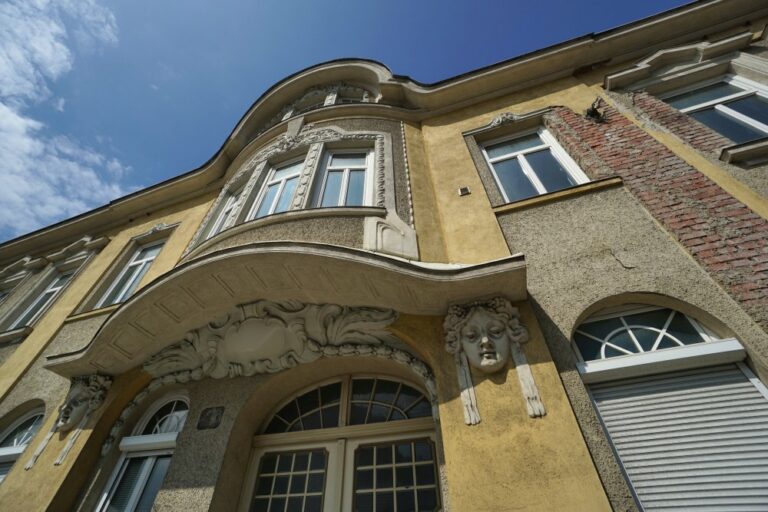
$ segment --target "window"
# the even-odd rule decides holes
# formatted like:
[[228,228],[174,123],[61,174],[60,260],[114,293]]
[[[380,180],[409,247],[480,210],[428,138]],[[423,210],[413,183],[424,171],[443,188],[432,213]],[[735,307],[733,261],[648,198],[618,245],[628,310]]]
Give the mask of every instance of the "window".
[[270,170],[268,177],[251,211],[247,217],[249,219],[256,219],[272,214],[284,212],[289,210],[303,165],[303,159],[284,166]]
[[588,319],[575,330],[574,341],[583,360],[579,367],[604,427],[643,510],[699,509],[705,506],[725,510],[768,509],[768,470],[768,431],[764,428],[768,417],[768,390],[741,361],[746,353],[736,339],[720,339],[695,320],[673,309],[633,305]]
[[12,330],[31,325],[41,316],[54,301],[59,294],[70,281],[75,271],[69,271],[67,272],[56,272],[49,278],[48,283],[40,294],[35,297],[32,301],[10,325],[9,329]]
[[97,307],[103,307],[122,302],[128,299],[135,291],[141,280],[147,272],[161,250],[165,242],[165,240],[138,247],[125,267],[110,286],[102,299],[98,302]]
[[717,81],[697,85],[663,98],[665,102],[685,113],[722,135],[740,144],[768,136],[768,92],[764,86],[740,77],[729,76]]
[[[409,385],[389,379],[356,377],[328,383],[296,397],[280,408],[267,424],[263,434],[256,437],[257,449],[251,467],[250,487],[246,495],[247,509],[253,512],[290,511],[424,511],[440,510],[440,499],[431,405],[422,393]],[[308,429],[313,431],[310,436],[304,433]]]
[[210,227],[206,238],[210,238],[234,224],[238,212],[238,208],[243,190],[242,189],[232,194],[229,194],[223,204]]
[[370,203],[369,196],[372,151],[364,152],[348,152],[334,151],[326,154],[324,159],[323,166],[316,180],[316,189],[314,206],[321,207],[362,206]]
[[589,181],[587,177],[570,157],[566,154],[547,130],[540,129],[535,132],[509,139],[487,143],[483,148],[484,155],[492,170],[495,181],[506,202],[511,202],[571,187]]
[[188,414],[188,403],[183,399],[165,400],[162,406],[154,409],[149,419],[138,424],[133,436],[123,438],[120,444],[121,458],[98,508],[99,512],[118,512],[151,511],[153,503],[166,475],[172,457],[177,435],[183,428]]
[[25,449],[37,432],[42,424],[44,413],[42,409],[36,409],[18,419],[7,429],[0,435],[0,482],[2,482],[16,461],[21,455]]

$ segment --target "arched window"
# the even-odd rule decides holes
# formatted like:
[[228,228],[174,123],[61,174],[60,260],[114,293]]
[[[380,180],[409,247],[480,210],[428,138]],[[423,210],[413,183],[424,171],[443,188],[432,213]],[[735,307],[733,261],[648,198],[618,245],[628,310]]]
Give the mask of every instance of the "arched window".
[[255,438],[256,449],[247,480],[247,489],[242,509],[257,512],[397,511],[434,511],[440,508],[434,429],[429,400],[413,386],[389,378],[369,377],[351,377],[324,384],[289,400],[268,421],[261,434]]
[[101,500],[98,510],[105,512],[119,512],[150,511],[168,469],[178,434],[183,428],[189,408],[186,399],[178,397],[165,399],[140,421],[134,430],[134,435],[125,437],[120,441],[121,458]]
[[768,390],[743,362],[746,352],[737,339],[721,339],[695,320],[674,309],[633,305],[592,316],[575,330],[574,341],[583,359],[579,368],[604,426],[643,510],[698,509],[705,507],[721,510],[768,510],[768,449],[768,431],[765,427],[768,417]]
[[0,436],[0,482],[2,482],[16,461],[21,455],[25,449],[37,432],[42,424],[45,412],[41,409],[36,409],[19,418],[6,429]]

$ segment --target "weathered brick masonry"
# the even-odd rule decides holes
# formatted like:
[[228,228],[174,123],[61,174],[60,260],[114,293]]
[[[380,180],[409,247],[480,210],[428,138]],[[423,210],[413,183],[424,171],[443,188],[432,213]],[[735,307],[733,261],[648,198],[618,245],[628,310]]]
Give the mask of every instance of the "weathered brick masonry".
[[768,333],[768,222],[736,199],[634,124],[612,107],[606,106],[604,123],[589,120],[566,108],[558,107],[545,117],[545,123],[566,149],[592,178],[620,176],[628,189],[648,210],[749,313]]
[[651,120],[680,138],[694,148],[706,153],[711,153],[719,155],[721,148],[735,144],[731,140],[716,132],[688,115],[681,112],[655,97],[644,92],[630,93],[628,97],[635,110],[646,116]]

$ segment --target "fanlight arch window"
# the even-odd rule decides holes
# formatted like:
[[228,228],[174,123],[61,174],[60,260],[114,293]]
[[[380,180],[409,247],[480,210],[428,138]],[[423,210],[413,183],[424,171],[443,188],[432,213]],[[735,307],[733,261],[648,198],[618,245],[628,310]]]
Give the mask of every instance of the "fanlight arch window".
[[298,395],[282,405],[266,424],[262,434],[255,437],[256,448],[251,464],[241,508],[252,512],[353,511],[432,511],[441,509],[432,407],[426,396],[412,385],[389,378],[355,376],[329,382]]
[[169,467],[178,434],[184,427],[189,407],[185,397],[166,398],[158,404],[136,425],[132,436],[126,436],[120,441],[121,458],[102,496],[98,510],[105,512],[121,512],[150,511]]
[[21,417],[15,421],[4,431],[0,435],[0,482],[2,482],[16,461],[21,455],[38,431],[42,424],[44,416],[44,409],[37,408]]
[[649,306],[635,306],[625,308],[618,312],[593,316],[580,325],[575,332],[574,340],[583,361],[607,359],[614,357],[638,354],[714,341],[720,339],[695,320],[674,309]]

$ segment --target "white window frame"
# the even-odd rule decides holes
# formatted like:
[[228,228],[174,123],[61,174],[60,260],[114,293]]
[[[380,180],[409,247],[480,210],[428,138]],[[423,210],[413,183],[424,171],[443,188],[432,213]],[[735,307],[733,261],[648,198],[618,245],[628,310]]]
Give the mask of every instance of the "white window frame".
[[[37,428],[27,443],[9,447],[4,447],[0,448],[0,463],[14,463],[20,458],[22,454],[36,434],[40,427]],[[40,424],[41,426],[45,418],[43,408],[35,408],[20,417],[16,420],[0,434],[0,440],[3,440],[20,425],[33,417],[40,416],[42,417]],[[0,483],[4,480],[4,476],[0,475]]]
[[[99,308],[121,303],[128,299],[135,291],[140,282],[136,282],[138,276],[142,276],[139,281],[145,277],[146,273],[142,274],[142,269],[146,266],[147,272],[162,251],[162,247],[155,256],[137,259],[142,250],[164,245],[167,239],[163,239],[140,245],[137,245],[131,257],[112,282],[96,305]],[[115,296],[115,300],[107,304],[108,299],[120,282],[123,277],[134,268],[137,268],[133,278],[126,282],[119,294]],[[127,294],[130,289],[134,290],[129,294]]]
[[[554,157],[576,183],[575,186],[590,182],[588,177],[545,127],[535,129],[517,133],[488,141],[482,143],[481,149],[486,162],[491,171],[498,189],[507,204],[512,202],[503,186],[494,166],[494,163],[517,158],[523,172],[540,196],[551,192],[547,191],[532,167],[525,158],[526,154],[540,151],[544,149],[550,149]],[[486,147],[524,137],[533,134],[538,134],[543,143],[534,147],[512,152],[498,157],[490,158],[487,152]],[[529,198],[529,197],[514,200],[521,201]]]
[[[438,464],[437,454],[438,446],[435,430],[437,428],[433,416],[427,417],[357,425],[347,425],[348,407],[350,403],[351,385],[353,379],[383,379],[404,384],[427,396],[421,385],[386,374],[354,374],[319,381],[296,392],[273,409],[262,428],[266,427],[277,412],[290,402],[308,392],[326,385],[341,381],[342,387],[340,395],[340,423],[345,426],[281,433],[255,435],[253,443],[254,450],[246,473],[238,511],[249,512],[253,500],[261,457],[267,453],[316,449],[325,449],[328,455],[323,512],[351,512],[353,499],[354,450],[362,444],[374,444],[400,440],[429,438],[435,448],[435,464]],[[437,484],[440,503],[444,501],[443,490],[438,476]],[[334,480],[332,476],[341,472],[341,478]]]
[[[372,199],[373,191],[372,182],[374,150],[369,148],[365,148],[359,149],[351,148],[349,149],[327,150],[323,157],[322,168],[317,171],[322,173],[322,177],[319,181],[314,207],[318,208],[347,207],[345,203],[348,189],[350,174],[352,170],[358,171],[362,168],[356,167],[332,166],[330,164],[334,155],[355,154],[365,154],[364,179],[363,206],[368,206],[372,204]],[[337,204],[332,206],[321,206],[329,173],[331,171],[336,172],[340,171],[343,173],[339,198]]]
[[[285,168],[301,162],[303,164],[305,161],[305,156],[283,162],[278,165],[275,165],[270,168],[267,177],[262,185],[256,200],[251,207],[245,220],[248,221],[253,220],[266,196],[269,187],[274,184],[279,184],[278,190],[272,204],[266,214],[258,218],[263,218],[273,214],[281,197],[287,181],[294,178],[300,179],[304,169],[304,165],[299,166],[294,176],[293,174],[279,179],[274,179],[274,175],[279,171]],[[291,196],[288,211],[290,211],[293,199]]]
[[[75,277],[76,269],[61,270],[56,269],[47,276],[47,283],[45,287],[41,292],[36,294],[31,302],[23,309],[21,313],[15,316],[14,320],[10,324],[8,330],[13,330],[28,326],[32,326],[46,312],[61,293]],[[36,308],[37,310],[24,325],[21,325],[21,321]],[[57,284],[61,277],[69,277],[66,281],[60,284]],[[49,295],[43,302],[39,302],[45,295]]]
[[231,226],[235,223],[237,215],[244,191],[244,187],[243,187],[232,193],[228,193],[225,201],[211,224],[205,239],[209,239]]
[[[702,338],[704,342],[659,350],[644,351],[630,330],[629,333],[639,351],[621,356],[585,361],[575,341],[572,341],[572,347],[577,357],[577,368],[585,383],[595,383],[657,373],[661,373],[705,366],[738,362],[746,358],[746,350],[736,338],[720,338],[693,318],[673,307],[646,305],[632,305],[628,304],[603,313],[591,316],[579,325],[620,317],[663,309],[673,310],[678,314],[685,316]],[[672,317],[670,316],[657,341],[661,340]],[[619,347],[615,347],[620,351],[625,351]],[[624,327],[628,327],[624,320]]]
[[762,123],[732,109],[722,103],[754,95],[758,95],[768,101],[768,87],[752,80],[732,74],[726,75],[700,82],[659,96],[660,99],[664,100],[718,83],[723,82],[731,84],[745,90],[741,92],[691,106],[678,110],[683,113],[689,114],[712,107],[726,116],[743,123],[764,133],[768,138],[768,125]]
[[131,458],[146,458],[146,462],[142,466],[136,485],[125,510],[132,511],[137,504],[145,488],[148,479],[158,457],[168,455],[173,455],[175,449],[178,432],[173,432],[158,434],[140,435],[147,424],[162,407],[173,401],[182,401],[186,403],[189,411],[189,399],[183,394],[167,395],[153,403],[142,418],[133,429],[133,435],[122,438],[119,447],[121,455],[102,493],[96,510],[100,512],[106,512]]

